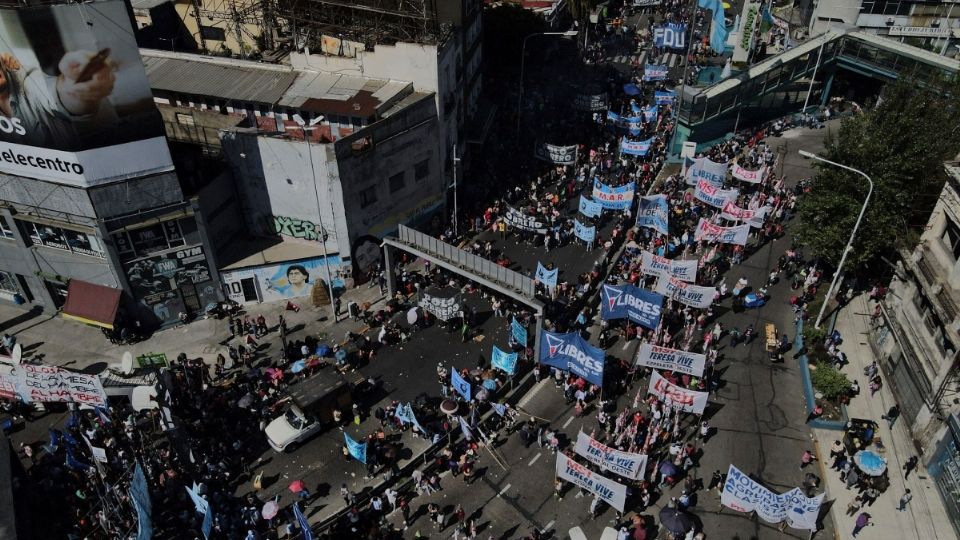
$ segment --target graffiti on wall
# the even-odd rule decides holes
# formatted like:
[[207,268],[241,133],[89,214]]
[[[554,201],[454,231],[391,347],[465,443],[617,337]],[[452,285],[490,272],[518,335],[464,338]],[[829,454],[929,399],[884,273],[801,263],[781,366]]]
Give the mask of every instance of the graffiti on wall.
[[[274,216],[267,217],[270,221],[273,232],[278,235],[283,236],[311,241],[319,241],[324,232],[320,225],[307,220],[285,216]],[[326,233],[325,237],[329,237],[329,233]]]
[[281,264],[221,272],[221,279],[227,294],[231,299],[241,303],[252,303],[258,301],[244,297],[242,280],[254,279],[259,301],[266,302],[277,301],[310,296],[314,287],[324,287],[328,263],[333,289],[341,289],[345,286],[340,258],[334,255],[327,258],[325,262],[323,257],[293,261]]

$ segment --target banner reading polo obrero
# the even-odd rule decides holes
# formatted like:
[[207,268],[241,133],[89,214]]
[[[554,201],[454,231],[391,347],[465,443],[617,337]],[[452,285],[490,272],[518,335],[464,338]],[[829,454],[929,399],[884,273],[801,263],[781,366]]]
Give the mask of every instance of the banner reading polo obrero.
[[594,347],[585,341],[578,332],[574,332],[563,334],[557,334],[543,330],[540,348],[540,363],[562,370],[571,372],[598,386],[602,386],[603,382],[604,361],[605,359],[603,350]]
[[708,402],[709,393],[690,390],[673,384],[663,377],[655,370],[651,374],[651,380],[648,389],[648,394],[652,394],[657,396],[663,401],[668,402],[669,406],[678,408],[686,412],[691,412],[697,414],[702,414]]
[[604,110],[607,108],[607,94],[605,93],[591,95],[587,94],[579,94],[575,96],[574,109],[581,111],[592,112],[596,112]]
[[695,198],[711,206],[721,208],[729,201],[736,200],[739,190],[735,189],[721,189],[707,181],[702,179],[697,182],[694,194]]
[[647,343],[639,348],[637,356],[637,364],[667,371],[677,371],[698,377],[702,376],[705,368],[706,355],[692,353],[680,350],[662,347]]
[[558,146],[545,143],[540,143],[535,146],[535,157],[542,160],[557,164],[575,164],[577,159],[577,145],[565,146]]
[[739,163],[735,163],[732,168],[731,172],[733,177],[739,180],[751,183],[761,183],[765,177],[767,169],[765,166],[757,170],[748,170],[740,166]]
[[704,218],[700,218],[694,237],[695,241],[700,241],[745,245],[747,241],[750,229],[750,225],[741,225],[730,227],[724,227],[713,224]]
[[632,155],[645,156],[649,151],[652,145],[653,139],[652,137],[643,141],[629,141],[625,138],[622,138],[620,147],[621,153]]
[[556,476],[574,484],[599,498],[620,512],[624,511],[626,496],[626,486],[596,473],[581,465],[561,452],[557,452]]
[[579,212],[588,217],[598,217],[602,211],[602,206],[596,202],[589,199],[582,195],[581,194],[579,204]]
[[705,308],[711,305],[717,294],[716,288],[699,286],[693,285],[671,277],[670,279],[661,278],[657,280],[656,292],[670,298],[678,301],[688,306],[696,308]]
[[727,174],[727,164],[720,162],[715,162],[705,157],[690,160],[694,162],[689,165],[685,164],[685,178],[687,185],[695,186],[701,180],[705,180],[710,184],[717,187],[722,186]]
[[762,227],[767,213],[771,209],[768,205],[755,210],[743,209],[735,205],[732,201],[728,201],[724,206],[721,212],[720,217],[733,221],[741,221],[745,222],[751,227],[758,228]]
[[658,65],[646,64],[644,67],[644,74],[643,79],[646,81],[661,81],[666,79],[669,70],[669,66],[663,65]]
[[594,182],[593,199],[605,209],[618,210],[630,209],[634,198],[635,182],[616,187],[611,187],[595,179]]
[[698,263],[697,259],[685,260],[674,260],[659,256],[645,250],[641,255],[642,263],[641,270],[644,274],[662,277],[673,277],[686,282],[695,282]]
[[669,208],[668,196],[662,195],[645,196],[641,197],[637,217],[637,226],[650,228],[661,234],[668,234],[669,230],[668,224]]
[[128,178],[174,170],[160,115],[155,105],[125,5],[118,0],[99,2],[0,9],[0,55],[4,56],[0,70],[0,171],[80,187],[89,187]]
[[574,450],[578,454],[604,469],[626,478],[635,480],[640,479],[646,468],[647,458],[645,454],[625,452],[607,446],[597,441],[580,430]]
[[780,523],[785,521],[792,528],[817,531],[817,520],[825,493],[812,498],[806,497],[799,487],[778,495],[755,481],[731,464],[721,493],[721,504],[736,511],[743,512],[756,512],[761,519],[770,523]]
[[545,234],[548,229],[548,225],[540,220],[536,217],[527,215],[513,207],[507,205],[504,220],[507,225],[523,230]]
[[628,318],[634,322],[648,329],[655,329],[659,325],[664,298],[660,295],[628,284],[617,286],[603,284],[601,290],[601,318],[605,320]]

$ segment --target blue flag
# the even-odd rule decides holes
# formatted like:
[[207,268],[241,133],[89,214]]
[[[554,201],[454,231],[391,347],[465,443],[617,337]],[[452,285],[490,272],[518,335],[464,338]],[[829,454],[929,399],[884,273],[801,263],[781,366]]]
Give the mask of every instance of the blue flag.
[[363,463],[366,464],[367,459],[366,455],[367,449],[367,443],[359,443],[351,438],[347,433],[344,433],[347,448],[351,456]]
[[313,534],[306,516],[301,511],[297,502],[294,502],[293,511],[295,517],[300,527],[303,538],[303,540],[313,540],[314,538]]
[[643,109],[643,115],[644,119],[648,122],[652,122],[657,120],[658,113],[658,109],[656,105],[651,105],[651,106]]
[[456,369],[451,369],[451,383],[455,390],[468,401],[472,400],[471,384],[462,377]]
[[661,234],[668,234],[669,230],[668,226],[669,206],[667,195],[660,194],[660,195],[647,196],[641,197],[640,203],[637,216],[637,226],[650,228]]
[[494,345],[491,360],[491,365],[511,375],[515,374],[516,365],[518,357],[518,353],[506,353]]
[[511,321],[511,330],[513,338],[517,343],[524,347],[526,347],[528,339],[527,329],[514,318]]
[[584,340],[577,331],[565,334],[557,334],[543,330],[541,345],[541,363],[562,370],[571,372],[598,386],[602,386],[605,356],[602,350],[591,345]]
[[587,198],[583,195],[580,195],[579,212],[588,217],[597,217],[602,213],[602,208],[600,204]]
[[205,538],[209,540],[213,525],[213,511],[209,509],[204,515],[204,519],[202,523],[201,530]]
[[492,405],[493,408],[496,413],[501,416],[505,416],[506,414],[506,405],[494,402]]
[[722,0],[698,0],[699,7],[713,12],[710,42],[711,49],[717,53],[722,54],[726,47],[726,41],[728,33],[724,16],[724,9],[722,4]]
[[150,540],[153,536],[151,516],[152,516],[152,507],[145,475],[139,463],[136,464],[130,487],[130,494],[133,505],[137,513],[138,521],[138,529],[137,540]]
[[557,286],[558,273],[558,269],[548,270],[539,261],[537,264],[536,279],[548,287],[552,288]]

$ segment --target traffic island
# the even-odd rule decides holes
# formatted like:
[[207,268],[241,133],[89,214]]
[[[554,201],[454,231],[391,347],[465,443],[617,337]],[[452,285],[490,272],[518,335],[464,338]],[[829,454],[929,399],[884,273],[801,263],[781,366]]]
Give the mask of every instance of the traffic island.
[[[839,431],[844,431],[849,419],[844,397],[849,389],[850,383],[845,376],[837,371],[826,359],[826,351],[821,351],[823,340],[816,340],[814,334],[826,336],[828,332],[808,330],[806,340],[804,334],[804,323],[802,319],[797,322],[795,344],[800,354],[798,360],[803,387],[808,418],[808,423],[811,427]],[[832,329],[835,319],[836,314],[830,319],[828,328]],[[811,348],[807,348],[807,342],[814,343]]]

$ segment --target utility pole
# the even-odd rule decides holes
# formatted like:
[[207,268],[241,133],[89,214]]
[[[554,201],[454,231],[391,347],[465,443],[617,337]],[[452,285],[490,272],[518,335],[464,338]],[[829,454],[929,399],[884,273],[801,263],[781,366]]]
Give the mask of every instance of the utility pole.
[[453,183],[452,187],[453,191],[453,201],[454,205],[453,216],[453,223],[454,237],[459,238],[458,219],[458,188],[457,165],[460,163],[461,159],[457,157],[457,146],[454,142],[452,149],[452,155]]

